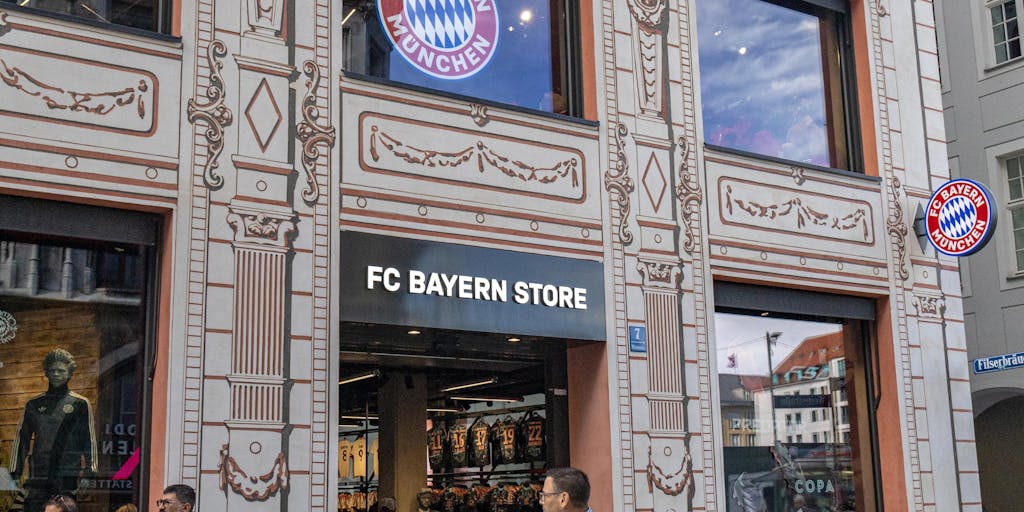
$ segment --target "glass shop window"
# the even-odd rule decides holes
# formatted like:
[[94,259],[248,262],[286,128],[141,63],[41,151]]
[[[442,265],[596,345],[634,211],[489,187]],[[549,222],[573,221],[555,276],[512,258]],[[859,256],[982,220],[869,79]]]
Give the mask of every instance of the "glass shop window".
[[74,498],[82,512],[112,512],[127,504],[139,505],[143,469],[141,464],[147,335],[147,278],[151,275],[145,246],[96,242],[65,242],[55,239],[26,238],[0,231],[0,461],[0,512],[43,510],[43,503],[60,493]]
[[[744,396],[739,388],[750,392],[752,398],[744,402],[731,398],[722,398],[722,409],[734,414],[742,408],[751,414],[756,431],[746,445],[724,445],[724,469],[727,485],[727,512],[787,512],[792,510],[837,511],[866,510],[872,497],[865,473],[871,471],[872,448],[859,440],[858,430],[869,431],[863,413],[858,423],[855,409],[834,403],[839,390],[866,393],[866,377],[855,377],[852,371],[843,378],[835,374],[836,363],[862,347],[858,331],[848,323],[801,320],[719,312],[715,315],[719,380],[721,397]],[[833,420],[816,412],[834,407],[841,411]],[[802,421],[807,413],[812,422]]]
[[578,115],[575,99],[569,89],[570,38],[567,29],[569,0],[524,0],[515,2],[490,0],[344,0],[344,17],[342,21],[344,56],[343,68],[346,72],[557,114]]
[[154,32],[168,33],[170,29],[166,12],[170,6],[170,2],[165,0],[0,0],[0,5],[6,4],[70,16],[102,24],[108,24]]
[[825,4],[846,4],[842,2],[784,0],[715,0],[697,2],[700,73],[705,142],[709,145],[822,167],[858,171],[854,152],[856,133],[852,95],[852,51],[849,47],[847,12],[818,6]]

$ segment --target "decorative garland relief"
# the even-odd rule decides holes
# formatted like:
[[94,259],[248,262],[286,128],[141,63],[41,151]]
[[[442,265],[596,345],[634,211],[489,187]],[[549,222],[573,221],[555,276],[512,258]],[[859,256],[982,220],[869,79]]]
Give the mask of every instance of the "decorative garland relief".
[[249,501],[264,501],[280,491],[287,491],[289,484],[289,473],[286,459],[283,453],[279,453],[275,459],[270,471],[262,475],[251,476],[241,469],[236,460],[229,455],[228,444],[223,444],[220,453],[220,461],[218,466],[220,481],[220,489],[225,490],[229,487],[235,492]]

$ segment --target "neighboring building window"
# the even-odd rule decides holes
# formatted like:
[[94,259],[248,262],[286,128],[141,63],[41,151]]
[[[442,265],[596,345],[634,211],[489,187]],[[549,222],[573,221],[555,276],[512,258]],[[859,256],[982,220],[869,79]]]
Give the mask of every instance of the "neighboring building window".
[[0,0],[0,4],[11,4],[76,17],[101,23],[134,28],[156,32],[169,32],[165,8],[169,6],[169,2],[157,0]]
[[344,0],[342,25],[344,48],[344,70],[348,72],[526,108],[562,114],[579,115],[578,100],[570,90],[570,61],[575,42],[570,40],[567,23],[574,22],[568,14],[572,0],[526,0],[514,2],[487,0],[422,0],[415,2],[396,0]]
[[1013,234],[1013,243],[1015,258],[1016,272],[1024,272],[1024,155],[1019,155],[1005,160],[1009,200],[1007,206],[1010,211],[1011,223]]
[[818,421],[818,417],[817,412],[818,411],[814,410],[812,411],[811,412],[811,420],[812,422],[816,422]]
[[730,436],[730,440],[731,446],[740,446],[740,442],[741,436],[738,434],[733,434]]
[[1011,0],[992,3],[988,6],[992,31],[995,60],[997,64],[1021,57],[1021,44],[1018,13],[1020,9],[1018,4],[1019,0]]
[[828,3],[843,6],[841,10],[819,7],[823,3],[794,0],[717,0],[696,2],[704,137],[706,144],[813,165],[858,171],[858,156],[854,154],[855,126],[846,2],[838,1]]

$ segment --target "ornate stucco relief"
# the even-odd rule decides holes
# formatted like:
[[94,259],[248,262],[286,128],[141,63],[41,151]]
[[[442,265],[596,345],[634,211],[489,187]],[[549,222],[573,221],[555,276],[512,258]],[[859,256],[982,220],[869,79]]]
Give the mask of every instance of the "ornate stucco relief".
[[723,177],[719,179],[720,213],[723,223],[787,232],[803,235],[813,235],[843,241],[869,245],[874,244],[873,215],[870,204],[864,202],[794,190]]
[[262,475],[250,475],[241,468],[238,463],[229,453],[228,445],[224,444],[220,451],[220,460],[218,464],[219,485],[220,489],[225,491],[229,488],[249,501],[265,501],[279,492],[286,492],[289,487],[289,472],[286,458],[283,453],[278,453],[270,470]]
[[336,136],[335,128],[329,125],[324,127],[319,123],[320,115],[320,109],[317,104],[317,92],[320,86],[320,68],[312,60],[308,60],[303,63],[303,72],[307,77],[306,84],[306,93],[303,98],[301,108],[302,120],[296,126],[296,137],[302,145],[302,163],[305,174],[305,187],[302,192],[302,199],[308,203],[317,203],[321,194],[316,177],[317,165],[321,155],[321,145],[330,148],[335,144]]
[[624,124],[619,123],[616,129],[615,138],[616,157],[613,163],[613,168],[608,170],[605,174],[604,181],[606,190],[612,193],[613,200],[618,204],[620,211],[620,219],[619,224],[616,228],[619,239],[624,245],[632,244],[634,237],[628,226],[630,210],[630,194],[634,191],[635,187],[633,180],[629,173],[629,165],[625,150],[625,139],[629,132]]
[[156,92],[159,87],[155,76],[148,72],[99,62],[39,51],[0,45],[0,110],[36,117],[65,121],[81,125],[114,129],[130,133],[149,134],[155,129]]
[[530,192],[535,194],[571,200],[582,200],[585,196],[585,172],[582,153],[575,149],[501,137],[486,133],[450,129],[430,123],[407,120],[376,114],[363,114],[361,122],[361,164],[363,169],[507,189],[511,192]]
[[220,72],[223,67],[223,63],[221,59],[227,55],[226,45],[221,40],[213,40],[208,47],[206,58],[210,71],[209,84],[205,92],[206,100],[203,104],[195,98],[189,99],[187,106],[187,118],[190,123],[195,124],[201,121],[205,126],[204,136],[207,142],[205,161],[203,165],[203,178],[206,185],[213,189],[219,189],[223,184],[223,177],[215,172],[219,165],[218,159],[224,148],[224,129],[233,123],[233,114],[225,103],[224,82]]
[[250,31],[258,34],[275,37],[280,35],[282,31],[282,24],[283,14],[286,4],[285,0],[246,0],[246,5],[247,23]]
[[911,278],[906,266],[907,254],[907,240],[909,229],[905,221],[902,203],[902,187],[899,178],[894,176],[890,181],[891,203],[892,207],[890,216],[886,219],[886,228],[897,254],[895,264],[895,275],[905,281]]
[[667,2],[663,0],[627,0],[627,4],[636,24],[634,45],[635,77],[639,110],[643,115],[660,118],[665,114],[662,96],[664,74],[662,70],[665,16]]
[[697,246],[697,237],[695,233],[693,224],[699,217],[703,200],[703,194],[696,175],[689,164],[690,146],[686,138],[680,137],[676,143],[676,148],[679,165],[675,195],[680,205],[680,214],[684,232],[683,250],[691,255]]
[[940,318],[942,313],[945,309],[945,301],[942,297],[930,295],[914,294],[912,301],[912,305],[916,308],[918,316],[926,318]]

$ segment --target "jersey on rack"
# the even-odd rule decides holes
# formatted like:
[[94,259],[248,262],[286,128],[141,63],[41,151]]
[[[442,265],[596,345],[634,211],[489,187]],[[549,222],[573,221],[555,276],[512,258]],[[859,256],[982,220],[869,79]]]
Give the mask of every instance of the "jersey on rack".
[[545,424],[545,418],[541,416],[535,411],[532,411],[520,421],[518,427],[518,438],[520,445],[521,462],[527,462],[544,461],[546,457]]
[[490,458],[490,425],[481,417],[475,420],[469,429],[470,443],[470,448],[469,465],[475,467],[482,467],[491,463]]
[[468,430],[467,426],[461,421],[449,428],[448,435],[451,459],[453,467],[465,467],[469,465],[469,453]]
[[511,416],[507,416],[499,424],[495,423],[498,427],[498,434],[501,458],[503,463],[516,463],[520,461],[520,457],[518,452],[517,431],[517,425],[515,420]]
[[434,426],[427,432],[428,446],[428,461],[431,468],[434,472],[440,472],[444,471],[446,460],[447,450],[447,430],[443,422],[435,422]]

